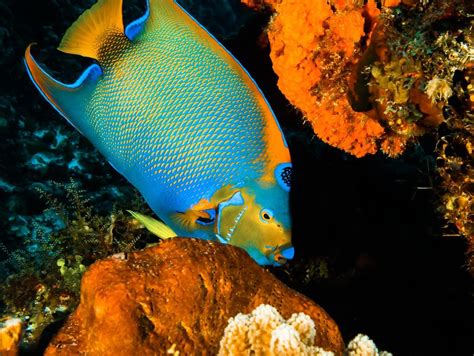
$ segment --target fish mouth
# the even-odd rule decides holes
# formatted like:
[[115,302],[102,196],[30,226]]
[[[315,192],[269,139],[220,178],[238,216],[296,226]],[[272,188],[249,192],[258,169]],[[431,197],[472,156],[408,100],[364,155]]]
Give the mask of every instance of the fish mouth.
[[234,219],[233,224],[229,227],[225,229],[222,226],[222,214],[224,209],[230,206],[236,206],[243,205],[244,201],[240,192],[236,192],[229,200],[221,202],[218,207],[217,215],[216,232],[216,236],[219,241],[226,244],[230,242],[235,230],[241,219],[248,207],[245,206],[241,209]]
[[270,255],[273,260],[273,266],[280,266],[284,265],[287,261],[293,259],[295,251],[293,246],[289,245],[285,245],[287,246],[278,246],[272,254]]

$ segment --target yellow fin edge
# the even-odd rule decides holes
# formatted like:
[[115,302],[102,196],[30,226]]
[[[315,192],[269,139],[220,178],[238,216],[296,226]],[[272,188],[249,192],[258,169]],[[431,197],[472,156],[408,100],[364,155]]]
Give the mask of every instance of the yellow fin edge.
[[131,214],[133,218],[140,222],[149,231],[155,235],[162,239],[167,239],[172,238],[178,236],[172,229],[162,222],[155,219],[151,217],[129,210],[126,211]]

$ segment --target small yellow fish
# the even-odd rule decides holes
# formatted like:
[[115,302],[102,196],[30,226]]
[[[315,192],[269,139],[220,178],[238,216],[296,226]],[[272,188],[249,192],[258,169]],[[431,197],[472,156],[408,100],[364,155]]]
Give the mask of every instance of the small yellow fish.
[[291,161],[288,148],[275,116],[257,85],[233,56],[180,6],[172,0],[148,0],[146,13],[124,29],[122,17],[122,0],[99,0],[68,29],[59,46],[61,51],[94,59],[96,63],[90,66],[74,84],[63,84],[46,73],[31,56],[31,45],[26,49],[25,62],[31,79],[49,103],[77,129],[94,144],[116,170],[128,179],[142,194],[152,209],[176,234],[219,241],[244,248],[260,264],[280,264],[293,257],[289,200]]

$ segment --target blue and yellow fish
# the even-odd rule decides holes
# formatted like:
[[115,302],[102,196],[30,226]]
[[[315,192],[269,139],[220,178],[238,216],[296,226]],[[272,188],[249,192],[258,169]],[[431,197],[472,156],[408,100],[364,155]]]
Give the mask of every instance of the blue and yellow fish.
[[219,241],[244,248],[260,265],[278,265],[293,257],[289,203],[291,168],[290,154],[281,130],[269,105],[256,84],[234,57],[226,49],[180,6],[172,0],[148,0],[146,14],[123,29],[122,0],[99,0],[67,30],[58,49],[63,52],[95,59],[97,63],[89,66],[74,84],[64,84],[54,79],[41,68],[31,55],[31,45],[26,49],[25,62],[30,77],[47,101],[79,131],[94,144],[116,170],[124,176],[139,190],[155,213],[178,235]]

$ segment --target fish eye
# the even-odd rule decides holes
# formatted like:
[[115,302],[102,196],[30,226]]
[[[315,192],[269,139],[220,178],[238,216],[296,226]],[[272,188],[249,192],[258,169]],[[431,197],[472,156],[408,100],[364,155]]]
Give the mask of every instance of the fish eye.
[[269,209],[262,209],[260,213],[260,217],[263,222],[270,222],[273,218],[273,212]]

